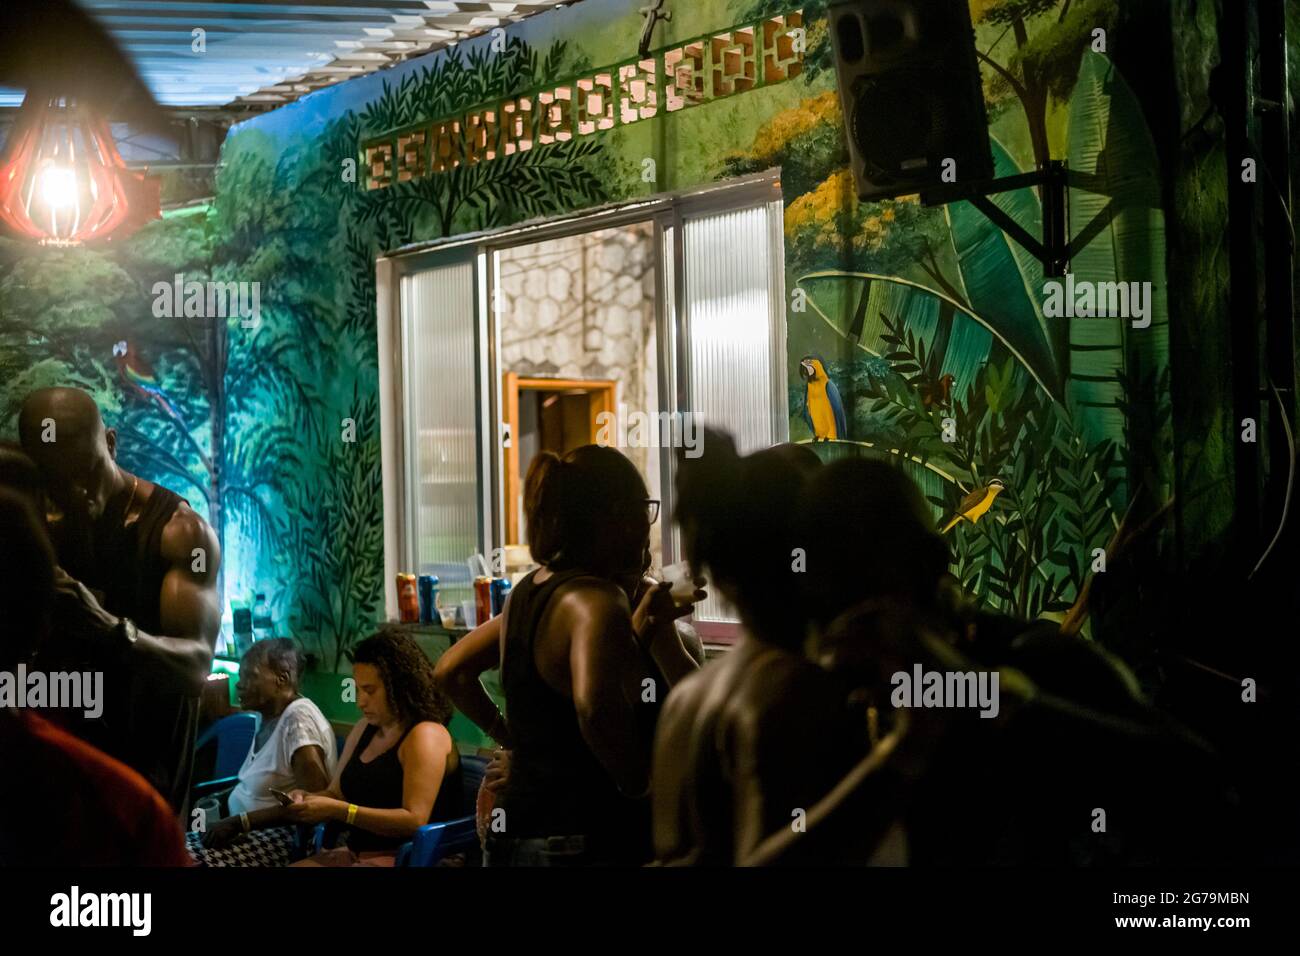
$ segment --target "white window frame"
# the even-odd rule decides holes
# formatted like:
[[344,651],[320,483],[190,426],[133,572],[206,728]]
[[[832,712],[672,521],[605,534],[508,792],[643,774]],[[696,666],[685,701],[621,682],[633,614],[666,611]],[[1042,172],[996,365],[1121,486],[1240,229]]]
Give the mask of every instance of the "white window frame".
[[[411,505],[414,492],[410,449],[410,377],[400,290],[403,277],[437,267],[457,263],[471,264],[474,270],[474,302],[467,320],[475,322],[475,402],[478,409],[486,407],[487,393],[484,310],[484,258],[470,249],[427,251],[412,255],[380,258],[377,262],[377,312],[378,364],[381,428],[381,463],[384,512],[385,608],[388,619],[399,618],[395,575],[418,568],[417,543],[412,533]],[[477,522],[479,551],[490,538],[489,526],[491,503],[485,492],[490,439],[481,414],[477,415],[476,455],[479,489]]]
[[[608,207],[560,219],[447,239],[379,257],[376,268],[385,542],[385,605],[388,618],[398,617],[395,574],[415,567],[408,515],[407,390],[400,296],[401,277],[452,261],[474,259],[476,273],[475,321],[480,499],[480,549],[485,555],[504,544],[503,436],[501,432],[502,380],[497,317],[492,311],[497,253],[512,247],[639,222],[654,223],[658,389],[663,412],[691,412],[690,388],[689,323],[684,276],[684,223],[694,216],[761,205],[768,206],[772,248],[779,252],[782,268],[772,270],[769,289],[772,375],[771,413],[776,441],[788,441],[789,423],[782,204],[778,172],[774,170],[690,192]],[[665,565],[681,559],[681,544],[672,520],[676,460],[670,448],[660,454],[661,509],[659,523]],[[727,642],[734,634],[734,624],[698,625],[705,640]]]

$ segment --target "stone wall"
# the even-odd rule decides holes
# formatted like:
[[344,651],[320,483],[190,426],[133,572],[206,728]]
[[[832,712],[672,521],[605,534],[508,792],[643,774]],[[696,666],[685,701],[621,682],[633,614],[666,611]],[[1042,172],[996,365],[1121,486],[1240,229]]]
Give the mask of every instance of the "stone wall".
[[642,407],[645,397],[646,352],[654,343],[653,225],[646,223],[546,241],[505,250],[499,258],[501,366],[522,376],[619,380],[625,390],[621,399],[633,407]]
[[[655,311],[654,224],[647,222],[571,236],[505,249],[499,254],[498,317],[501,369],[526,377],[617,381],[616,400],[632,411],[656,412],[658,408],[658,377]],[[659,498],[659,461],[656,449],[623,448],[647,479],[651,497]],[[659,551],[657,535],[653,535],[656,559]]]

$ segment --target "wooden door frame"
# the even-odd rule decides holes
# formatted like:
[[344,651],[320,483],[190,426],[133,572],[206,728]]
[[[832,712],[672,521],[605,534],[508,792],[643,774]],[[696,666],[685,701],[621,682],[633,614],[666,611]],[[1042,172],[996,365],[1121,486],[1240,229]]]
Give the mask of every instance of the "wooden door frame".
[[502,396],[504,436],[503,434],[505,509],[505,544],[524,544],[520,537],[520,517],[516,505],[523,477],[520,473],[516,425],[519,421],[519,391],[581,391],[592,396],[590,431],[593,443],[598,433],[598,415],[604,412],[615,413],[617,382],[610,380],[525,377],[508,371],[503,374]]

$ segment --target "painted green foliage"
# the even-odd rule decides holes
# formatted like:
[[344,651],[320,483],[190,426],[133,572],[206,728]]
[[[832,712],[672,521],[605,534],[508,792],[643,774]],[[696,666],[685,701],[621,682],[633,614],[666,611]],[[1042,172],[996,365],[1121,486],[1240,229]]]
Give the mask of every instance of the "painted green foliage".
[[[544,56],[514,37],[503,55],[452,52],[389,86],[362,110],[333,117],[317,135],[296,137],[286,149],[249,123],[224,148],[214,201],[156,223],[110,250],[49,250],[5,240],[0,249],[0,383],[5,437],[15,438],[15,414],[24,395],[43,385],[72,384],[89,389],[122,439],[121,460],[129,469],[181,492],[217,528],[223,544],[226,596],[244,598],[265,590],[282,631],[294,634],[335,668],[382,616],[383,552],[375,334],[374,256],[409,242],[600,203],[611,197],[607,183],[593,171],[603,144],[591,139],[536,148],[518,158],[370,195],[358,190],[341,175],[342,159],[355,155],[360,136],[448,112],[537,82],[566,66],[566,46],[557,42]],[[179,273],[188,281],[236,281],[260,286],[261,316],[254,329],[237,320],[165,318],[153,314],[153,286]],[[125,364],[157,384],[154,392],[133,385]]]
[[[922,485],[944,523],[967,492],[999,477],[1006,489],[979,523],[961,522],[950,531],[956,571],[967,587],[996,607],[1022,614],[1065,611],[1079,596],[1099,548],[1106,548],[1139,486],[1149,492],[1148,510],[1169,495],[1170,448],[1163,228],[1155,154],[1136,101],[1105,56],[1090,48],[1096,37],[1087,23],[1107,27],[1110,13],[1088,21],[1082,3],[993,1],[971,3],[976,25],[998,25],[1002,33],[978,30],[994,127],[991,144],[997,176],[1021,173],[1028,158],[1066,157],[1073,173],[1069,198],[1074,277],[1093,282],[1143,281],[1152,283],[1151,326],[1138,331],[1123,320],[1045,316],[1042,265],[967,202],[929,210],[908,199],[856,205],[847,169],[842,167],[798,197],[787,193],[788,282],[807,296],[790,315],[792,370],[805,349],[830,354],[829,370],[847,407],[851,450],[818,446],[825,458],[848,454],[889,454]],[[1041,235],[1042,211],[1034,189],[996,193],[991,200],[1033,235]],[[807,124],[795,124],[782,146],[795,157],[817,135]],[[791,374],[792,435],[802,435],[803,382]],[[780,117],[758,134],[756,152],[775,153],[768,141],[781,127]],[[1017,43],[1009,56],[998,56],[996,38],[1011,34]],[[1050,148],[1052,124],[1064,128],[1064,142]],[[1018,162],[1002,137],[1017,138]]]
[[[580,6],[556,13],[579,28],[535,45],[513,28],[501,54],[480,40],[320,94],[237,128],[225,145],[213,204],[153,225],[110,253],[0,245],[0,398],[10,428],[16,402],[29,388],[58,381],[84,384],[128,434],[127,465],[188,495],[223,529],[229,597],[265,589],[283,626],[337,667],[382,614],[383,566],[374,257],[412,243],[569,212],[647,193],[639,174],[642,152],[676,122],[714,137],[675,146],[698,181],[660,170],[680,187],[780,166],[786,207],[787,288],[807,297],[788,312],[791,436],[806,440],[797,363],[804,354],[822,354],[847,407],[849,440],[817,446],[823,455],[890,454],[916,477],[941,518],[975,485],[1000,477],[1008,489],[984,519],[949,531],[961,580],[992,605],[1032,615],[1069,606],[1086,576],[1092,548],[1104,546],[1137,485],[1167,495],[1166,343],[1159,182],[1139,110],[1104,56],[1087,52],[1091,23],[1111,24],[1099,0],[972,0],[999,174],[1027,168],[1049,151],[1091,177],[1070,192],[1076,272],[1091,279],[1150,280],[1158,290],[1152,328],[1093,343],[1105,330],[1044,318],[1042,267],[970,206],[925,207],[910,199],[860,205],[852,192],[822,2],[805,3],[809,52],[800,78],[729,103],[705,105],[632,128],[557,143],[370,192],[341,173],[363,139],[441,117],[590,67]],[[256,329],[153,318],[149,289],[176,273],[261,284],[262,320]],[[796,8],[781,0],[709,0],[675,12],[692,35]],[[116,363],[112,347],[123,340],[149,365],[185,428],[154,398],[132,391]],[[1042,216],[1034,190],[1019,190],[994,200],[1028,230],[1037,233]],[[635,0],[588,0],[633,22]],[[1084,231],[1103,209],[1102,228]]]
[[[435,238],[465,231],[475,231],[600,203],[608,197],[606,182],[591,160],[603,149],[599,138],[583,137],[543,145],[486,163],[459,165],[446,172],[372,191],[352,191],[357,221],[401,241],[417,234],[424,238]],[[450,116],[494,98],[532,89],[544,81],[585,65],[569,61],[566,42],[555,43],[543,58],[520,38],[510,38],[500,55],[473,48],[464,56],[454,53],[404,77],[395,87],[385,82],[382,95],[339,127],[338,149],[346,156],[363,137],[397,130],[421,120]]]
[[173,217],[152,225],[126,246],[112,253],[82,248],[45,248],[7,240],[0,245],[0,433],[16,439],[16,416],[23,397],[36,388],[66,384],[80,386],[93,394],[124,442],[120,454],[125,466],[176,489],[200,512],[211,519],[216,501],[211,440],[212,398],[203,374],[207,331],[153,314],[153,285],[179,271],[201,281],[206,278],[211,241],[202,214]]
[[[265,284],[272,287],[267,335],[291,357],[295,371],[292,389],[261,409],[293,433],[286,440],[297,458],[295,475],[277,476],[268,489],[275,501],[274,543],[244,560],[260,568],[272,560],[274,576],[290,599],[287,611],[294,633],[315,637],[324,659],[336,668],[383,614],[383,537],[375,338],[375,257],[406,244],[604,202],[610,194],[591,164],[603,147],[595,138],[551,144],[493,163],[458,167],[450,173],[367,192],[340,174],[362,138],[472,106],[494,95],[530,87],[562,68],[567,48],[559,42],[543,56],[514,37],[501,55],[452,52],[394,82],[383,81],[380,94],[361,110],[332,118],[320,136],[289,161],[267,148],[254,128],[228,142],[217,207],[224,239],[219,252],[231,270],[252,278],[266,267]],[[342,439],[350,423],[355,442]]]

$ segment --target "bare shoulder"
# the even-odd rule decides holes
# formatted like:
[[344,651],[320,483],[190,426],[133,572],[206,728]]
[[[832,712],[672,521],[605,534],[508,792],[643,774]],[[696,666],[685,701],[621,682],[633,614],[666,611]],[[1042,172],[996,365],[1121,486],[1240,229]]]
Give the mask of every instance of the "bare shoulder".
[[174,564],[191,565],[195,557],[195,549],[202,549],[206,557],[207,575],[214,578],[220,561],[220,545],[212,528],[205,520],[185,503],[181,503],[168,521],[163,530],[161,544],[163,556]]
[[798,655],[783,650],[771,649],[753,659],[736,679],[726,702],[725,720],[737,729],[748,733],[759,734],[775,730],[786,732],[793,726],[816,725],[826,721],[826,713],[839,710],[842,705],[842,695],[837,681],[818,665]]
[[723,674],[715,661],[686,676],[673,686],[663,703],[655,731],[656,750],[670,759],[677,759],[681,752],[700,744],[698,728],[711,724],[718,711],[725,706],[725,694],[720,694]]
[[726,669],[720,659],[708,663],[684,677],[674,685],[664,702],[660,720],[671,719],[691,719],[695,713],[708,705],[726,679]]
[[445,753],[451,749],[453,742],[449,732],[445,726],[435,721],[427,720],[415,724],[407,735],[402,744],[402,750],[408,753],[419,751],[430,751]]
[[570,620],[600,620],[616,614],[628,615],[632,611],[626,594],[612,581],[592,576],[576,578],[561,585],[554,599],[555,612]]

